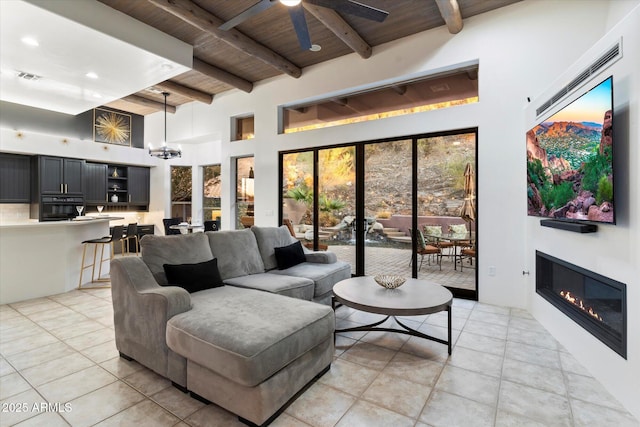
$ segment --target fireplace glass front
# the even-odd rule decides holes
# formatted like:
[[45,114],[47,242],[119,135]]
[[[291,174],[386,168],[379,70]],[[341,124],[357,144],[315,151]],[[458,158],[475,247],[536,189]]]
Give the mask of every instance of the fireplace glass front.
[[626,285],[622,283],[582,268],[536,250],[536,292],[612,349],[626,359]]

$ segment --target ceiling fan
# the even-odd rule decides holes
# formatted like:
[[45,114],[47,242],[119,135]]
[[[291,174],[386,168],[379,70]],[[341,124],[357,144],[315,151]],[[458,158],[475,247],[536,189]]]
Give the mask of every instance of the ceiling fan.
[[[260,0],[259,2],[245,10],[233,18],[221,25],[219,29],[226,31],[231,29],[242,23],[248,19],[266,10],[277,3],[281,3],[288,7],[291,20],[297,35],[300,46],[302,50],[309,50],[312,46],[301,0]],[[386,11],[369,6],[353,0],[303,0],[307,3],[319,6],[333,9],[337,11],[379,22],[383,22],[389,14]]]

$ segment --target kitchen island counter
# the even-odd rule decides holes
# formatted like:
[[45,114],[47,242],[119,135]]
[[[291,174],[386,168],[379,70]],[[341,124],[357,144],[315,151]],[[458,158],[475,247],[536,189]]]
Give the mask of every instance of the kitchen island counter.
[[[77,288],[80,275],[80,265],[82,257],[82,241],[103,237],[109,235],[109,221],[118,217],[94,217],[88,220],[36,222],[38,220],[25,220],[0,223],[0,304],[4,304],[63,293]],[[88,268],[82,278],[90,280],[92,272]],[[109,262],[103,265],[103,275],[109,271]]]

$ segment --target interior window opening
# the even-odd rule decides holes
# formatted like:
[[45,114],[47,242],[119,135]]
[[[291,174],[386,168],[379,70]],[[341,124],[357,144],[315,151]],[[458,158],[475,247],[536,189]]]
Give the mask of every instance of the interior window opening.
[[291,133],[355,123],[411,114],[478,102],[478,64],[472,66],[408,81],[400,82],[362,91],[358,91],[311,102],[293,104],[280,107],[282,120],[281,127],[282,133]]

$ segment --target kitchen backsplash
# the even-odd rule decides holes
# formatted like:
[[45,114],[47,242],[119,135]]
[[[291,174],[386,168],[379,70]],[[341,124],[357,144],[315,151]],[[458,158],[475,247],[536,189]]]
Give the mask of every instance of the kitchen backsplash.
[[19,222],[24,221],[29,219],[30,215],[30,204],[4,204],[0,204],[0,222],[4,223],[15,222]]

